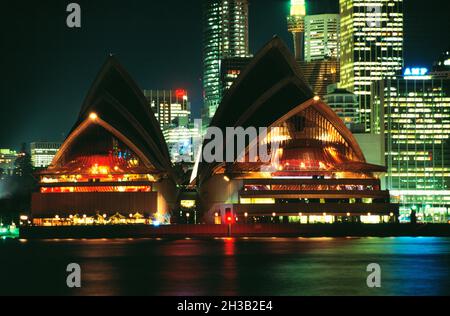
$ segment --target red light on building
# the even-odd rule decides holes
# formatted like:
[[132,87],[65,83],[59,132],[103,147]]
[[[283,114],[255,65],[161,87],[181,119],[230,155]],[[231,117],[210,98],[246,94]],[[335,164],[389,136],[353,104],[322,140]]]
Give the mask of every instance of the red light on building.
[[233,223],[233,219],[232,212],[231,208],[227,208],[225,209],[225,213],[226,217],[225,215],[226,222],[227,224],[231,224]]
[[187,96],[187,91],[183,89],[177,89],[175,92],[176,97],[178,98],[182,98],[186,96]]

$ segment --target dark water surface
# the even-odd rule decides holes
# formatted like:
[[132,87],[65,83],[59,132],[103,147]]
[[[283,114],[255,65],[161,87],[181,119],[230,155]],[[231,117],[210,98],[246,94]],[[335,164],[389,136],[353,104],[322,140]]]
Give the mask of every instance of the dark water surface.
[[[29,240],[0,240],[0,294],[117,295],[450,295],[450,238],[416,237],[397,237],[393,238],[275,238],[185,239],[176,240],[164,239]],[[70,289],[66,287],[67,265],[74,262],[82,267],[82,289]],[[373,289],[366,287],[367,265],[373,262],[381,266],[382,288]]]

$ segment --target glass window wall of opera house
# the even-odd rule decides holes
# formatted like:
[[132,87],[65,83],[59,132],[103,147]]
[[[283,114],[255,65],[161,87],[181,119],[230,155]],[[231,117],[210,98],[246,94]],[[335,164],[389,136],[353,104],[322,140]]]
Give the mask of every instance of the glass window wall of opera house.
[[[238,153],[236,146],[224,146],[224,157],[228,156],[227,150],[232,150],[234,158],[243,155],[247,159],[220,163],[208,163],[198,161],[196,171],[192,179],[199,188],[200,203],[206,215],[207,221],[217,223],[235,222],[260,223],[313,223],[354,222],[368,223],[397,222],[399,204],[391,203],[389,191],[382,189],[380,178],[386,171],[386,167],[367,163],[362,151],[353,135],[334,111],[314,94],[305,82],[292,55],[280,39],[274,37],[254,58],[224,97],[210,125],[219,127],[225,135],[228,127],[269,127],[267,134],[262,137],[249,138],[244,151]],[[257,156],[250,159],[253,146],[267,145],[268,154],[272,157],[269,163]],[[211,140],[207,140],[202,144],[205,148]],[[224,144],[230,141],[224,136]]]
[[139,89],[115,58],[110,56],[102,68],[84,102],[78,120],[49,167],[40,173],[39,191],[32,195],[32,224],[45,226],[70,225],[135,224],[158,224],[169,223],[169,215],[176,199],[176,183],[166,145],[159,126],[153,114],[147,106],[146,101]]

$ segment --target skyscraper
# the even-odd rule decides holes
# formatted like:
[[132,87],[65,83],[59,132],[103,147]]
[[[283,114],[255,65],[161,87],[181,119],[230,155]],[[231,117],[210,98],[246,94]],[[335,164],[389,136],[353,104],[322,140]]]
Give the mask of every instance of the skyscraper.
[[[149,103],[150,107],[163,130],[169,128],[174,124],[179,125],[187,125],[189,122],[191,114],[189,101],[187,91],[183,89],[177,89],[175,90],[143,90],[143,93]],[[173,121],[177,120],[177,122]]]
[[231,58],[226,58],[221,60],[220,75],[220,81],[221,91],[222,97],[226,91],[230,88],[240,74],[250,62],[252,59],[252,57],[235,57]]
[[319,14],[317,15],[309,15],[305,16],[305,61],[309,62],[310,61],[328,59],[332,58],[337,60],[339,57],[339,23],[340,19],[339,14]]
[[31,154],[31,159],[33,167],[40,168],[49,166],[61,146],[61,142],[33,142],[30,144]]
[[294,45],[294,51],[296,60],[304,60],[303,44],[303,40],[305,28],[304,23],[306,12],[305,0],[291,0],[290,9],[290,13],[287,19],[288,27],[288,31],[292,33],[293,37]]
[[14,163],[17,157],[18,157],[18,153],[14,150],[8,149],[1,149],[0,147],[0,180],[3,174],[4,175],[12,175],[14,171],[15,167]]
[[[335,14],[325,14],[305,16],[305,1],[292,1],[291,2],[291,14],[288,18],[288,29],[293,33],[295,55],[297,61],[305,79],[315,94],[322,97],[326,94],[328,85],[337,83],[339,80],[339,63],[338,59],[339,43],[339,15]],[[303,32],[305,32],[304,37],[304,53],[303,50]]]
[[[402,78],[383,80],[373,83],[372,91],[375,109],[379,109],[379,121],[376,125],[385,137],[385,156],[388,169],[387,179],[387,186],[393,196],[400,204],[400,212],[403,218],[407,220],[412,210],[416,211],[418,221],[435,222],[447,222],[449,218],[450,204],[450,79],[436,79],[420,69],[419,75],[409,75]],[[409,73],[417,72],[413,69],[404,72]]]
[[203,78],[204,100],[203,119],[208,120],[212,118],[221,100],[220,73],[220,68],[221,60],[225,58],[236,57],[249,57],[248,32],[248,0],[204,0],[203,7]]
[[163,134],[166,141],[171,159],[173,163],[185,162],[189,162],[193,163],[195,159],[197,152],[199,148],[201,138],[200,131],[200,126],[196,126],[195,124],[189,124],[189,126],[179,126],[164,130]]
[[450,50],[447,50],[442,53],[440,58],[433,64],[433,66],[432,70],[430,74],[435,78],[450,79]]
[[304,77],[304,78],[310,86],[314,93],[322,98],[327,92],[327,88],[329,85],[336,84],[339,80],[339,60],[332,58],[328,59],[309,61],[298,61],[299,66]]
[[193,158],[199,144],[200,134],[200,128],[191,123],[191,115],[190,104],[187,91],[183,89],[177,89],[175,90],[143,90],[143,93],[147,100],[155,116],[159,123],[164,137],[169,150],[170,158],[173,163],[180,162],[188,162],[193,161]]
[[358,123],[359,117],[358,109],[359,110],[357,98],[354,94],[344,89],[335,89],[329,93],[324,96],[324,100],[335,112],[344,122],[347,127],[353,132],[355,125]]
[[401,71],[403,64],[403,0],[340,0],[340,14],[341,18],[340,25],[340,37],[341,41],[340,52],[340,87],[355,93],[359,98],[361,121],[365,126],[366,131],[371,131],[371,112],[370,91],[372,82],[387,78],[394,78]]

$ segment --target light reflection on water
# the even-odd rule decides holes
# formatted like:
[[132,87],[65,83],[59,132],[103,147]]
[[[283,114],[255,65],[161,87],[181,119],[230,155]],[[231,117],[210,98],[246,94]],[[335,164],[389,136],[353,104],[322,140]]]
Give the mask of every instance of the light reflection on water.
[[[9,284],[0,288],[0,294],[52,294],[75,295],[320,295],[450,295],[450,238],[416,237],[397,237],[393,238],[242,238],[182,239],[176,240],[156,238],[152,239],[40,240],[0,240],[0,284]],[[74,290],[65,287],[66,265],[73,262],[80,264],[82,269],[82,288]],[[380,264],[382,271],[382,288],[371,289],[366,286],[367,265],[373,262]]]

